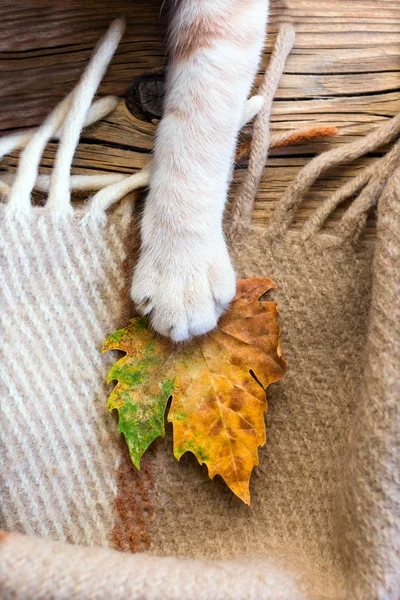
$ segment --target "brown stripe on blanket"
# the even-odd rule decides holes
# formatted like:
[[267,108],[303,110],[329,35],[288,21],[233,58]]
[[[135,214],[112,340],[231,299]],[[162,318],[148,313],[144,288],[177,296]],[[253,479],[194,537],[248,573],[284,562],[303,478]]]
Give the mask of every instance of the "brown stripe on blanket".
[[148,550],[150,546],[149,523],[153,513],[153,507],[149,495],[149,491],[153,486],[153,477],[151,469],[151,456],[147,454],[143,455],[140,472],[135,468],[131,461],[125,441],[121,435],[120,447],[121,451],[121,461],[116,474],[117,480],[117,494],[113,505],[114,519],[114,525],[110,535],[110,541],[113,548],[127,552],[142,552]]

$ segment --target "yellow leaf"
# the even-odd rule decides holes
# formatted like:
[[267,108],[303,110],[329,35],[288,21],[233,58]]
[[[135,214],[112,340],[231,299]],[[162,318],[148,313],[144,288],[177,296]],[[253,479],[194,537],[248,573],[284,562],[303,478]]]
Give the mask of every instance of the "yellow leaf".
[[106,340],[103,350],[120,349],[128,353],[111,369],[108,380],[118,379],[118,384],[109,399],[109,409],[118,408],[120,419],[119,430],[125,434],[134,465],[139,466],[141,455],[156,436],[164,434],[163,420],[168,398],[173,397],[167,420],[173,423],[174,454],[178,460],[187,451],[191,451],[201,464],[207,464],[210,479],[219,474],[234,493],[246,503],[250,503],[249,483],[253,467],[258,464],[258,448],[265,443],[265,429],[264,416],[267,406],[265,391],[268,385],[282,378],[285,371],[285,362],[281,355],[279,326],[277,322],[277,305],[273,302],[260,301],[260,297],[276,285],[266,277],[238,281],[236,296],[228,312],[222,317],[216,330],[187,344],[178,345],[150,333],[144,319],[133,319],[129,327],[114,334]]

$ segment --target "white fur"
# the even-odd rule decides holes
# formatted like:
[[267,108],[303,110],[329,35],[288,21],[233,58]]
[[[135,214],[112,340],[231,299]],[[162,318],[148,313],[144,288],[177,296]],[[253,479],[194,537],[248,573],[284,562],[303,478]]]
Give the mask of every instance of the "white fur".
[[[222,219],[233,162],[236,137],[241,124],[244,104],[255,75],[264,38],[268,0],[245,1],[234,28],[243,39],[215,39],[212,45],[198,50],[185,61],[173,61],[169,73],[164,116],[158,129],[151,175],[150,191],[146,201],[142,222],[142,250],[132,281],[132,297],[141,313],[148,314],[154,329],[178,342],[211,330],[235,294],[235,276],[227,251],[222,229]],[[171,39],[174,46],[179,48],[179,33],[203,10],[212,24],[224,19],[227,11],[240,5],[240,0],[185,0],[173,18]],[[246,42],[251,35],[252,43]]]

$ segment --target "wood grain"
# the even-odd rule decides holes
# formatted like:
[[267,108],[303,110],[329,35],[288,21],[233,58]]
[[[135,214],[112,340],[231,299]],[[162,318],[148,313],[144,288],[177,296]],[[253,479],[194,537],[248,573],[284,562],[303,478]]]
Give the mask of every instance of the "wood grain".
[[[265,170],[254,212],[254,222],[264,225],[285,188],[304,164],[315,154],[365,135],[400,111],[400,0],[272,0],[267,40],[261,70],[266,68],[279,25],[290,21],[296,26],[296,42],[279,89],[273,110],[272,129],[278,131],[314,124],[338,126],[340,133],[336,138],[278,150],[273,153]],[[59,0],[4,0],[0,5],[0,68],[2,75],[0,133],[38,125],[51,107],[69,91],[81,73],[96,42],[114,17],[124,15],[127,22],[126,33],[99,91],[100,95],[112,93],[123,96],[133,80],[147,73],[159,71],[165,63],[164,39],[168,13],[160,0],[70,0],[66,3]],[[142,167],[152,146],[156,122],[139,110],[133,115],[122,98],[117,110],[104,121],[84,133],[74,160],[74,173],[102,171],[130,173]],[[311,190],[297,214],[294,226],[299,228],[315,206],[324,200],[326,195],[377,157],[367,156],[350,165],[328,172]],[[54,158],[56,144],[49,144],[42,161],[43,172],[48,172]],[[9,156],[3,161],[2,168],[11,171],[15,169],[17,156]],[[326,226],[334,227],[344,208],[333,214]],[[243,176],[243,170],[236,170],[233,190]],[[373,231],[373,218],[369,222],[369,231]]]

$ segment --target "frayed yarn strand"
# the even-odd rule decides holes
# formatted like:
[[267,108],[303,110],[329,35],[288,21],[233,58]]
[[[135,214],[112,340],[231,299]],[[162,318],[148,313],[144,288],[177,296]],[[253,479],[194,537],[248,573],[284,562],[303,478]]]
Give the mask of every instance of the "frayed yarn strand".
[[[396,138],[400,132],[400,113],[368,135],[361,139],[318,155],[302,169],[294,180],[287,188],[270,218],[269,229],[272,234],[284,233],[289,227],[293,219],[296,210],[302,201],[305,194],[322,173],[328,169],[343,163],[350,162],[369,152],[373,151]],[[328,205],[331,211],[335,206],[335,202],[341,203],[341,192]],[[362,186],[364,180],[361,178],[356,181],[356,185]],[[351,187],[346,188],[346,194]]]
[[301,232],[302,239],[305,240],[318,232],[321,228],[328,217],[336,208],[362,190],[368,184],[376,166],[374,164],[369,167],[365,168],[362,172],[343,185],[333,193],[313,211],[305,223]]
[[67,213],[73,210],[70,203],[69,174],[74,153],[79,141],[80,132],[84,125],[85,119],[94,95],[100,82],[124,32],[124,22],[121,18],[112,23],[109,29],[95,51],[90,63],[73,93],[70,110],[65,120],[55,161],[55,165],[52,174],[47,205],[48,209],[55,212]]
[[[243,182],[232,204],[231,218],[230,223],[234,230],[235,223],[250,225],[254,201],[267,157],[270,144],[285,144],[297,139],[305,132],[309,137],[309,131],[287,132],[277,141],[270,133],[270,119],[272,102],[288,55],[294,43],[294,31],[292,27],[285,26],[280,29],[269,66],[259,93],[264,97],[264,104],[256,118],[250,152],[249,166]],[[357,176],[336,191],[314,211],[306,222],[300,235],[304,241],[317,232],[331,213],[342,203],[358,193],[359,195],[346,211],[336,230],[338,240],[357,239],[364,227],[369,209],[379,200],[388,179],[393,173],[400,160],[400,140],[386,156],[365,169]],[[342,163],[350,162],[365,154],[393,141],[400,134],[400,114],[399,114],[362,139],[320,154],[300,170],[296,178],[290,183],[269,220],[268,231],[274,235],[284,234],[290,226],[297,208],[302,201],[306,192],[323,172]],[[313,138],[320,134],[336,135],[337,131],[330,128],[318,127]],[[247,151],[247,146],[242,152],[243,156]]]
[[25,138],[20,139],[25,142],[28,138],[28,143],[20,158],[15,179],[10,191],[7,206],[7,212],[14,212],[27,215],[32,210],[31,201],[31,195],[36,179],[41,158],[44,150],[47,144],[61,125],[69,107],[71,99],[70,94],[57,105],[45,120],[39,129],[29,138],[27,133]]
[[94,217],[95,219],[104,223],[106,220],[106,210],[135,189],[147,187],[150,181],[150,170],[151,162],[147,166],[137,173],[134,174],[112,184],[98,191],[92,198],[90,204],[90,208],[86,216],[89,218]]
[[[87,127],[102,119],[115,109],[121,99],[115,96],[108,96],[95,101],[89,110],[83,127]],[[92,190],[99,189],[116,181],[125,176],[114,174],[108,174],[105,176],[71,176],[71,183],[72,189]],[[7,154],[19,149],[26,147],[29,142],[38,130],[32,129],[0,138],[0,161]],[[34,189],[44,192],[48,192],[50,185],[50,176],[46,175],[39,175],[34,184]],[[0,193],[3,198],[10,197],[11,193],[11,187],[8,181],[0,181]],[[55,140],[59,140],[61,133],[60,128],[50,137]],[[18,177],[15,175],[14,183]],[[84,187],[79,187],[81,183]],[[22,179],[25,181],[26,177]],[[113,181],[110,179],[114,177]]]
[[100,100],[91,107],[92,98],[117,47],[124,30],[124,20],[115,20],[95,51],[92,58],[77,87],[53,109],[42,125],[36,131],[32,130],[9,136],[0,140],[0,158],[8,152],[26,146],[21,155],[16,175],[13,183],[9,189],[6,183],[2,182],[0,190],[3,196],[8,195],[7,211],[26,215],[32,211],[31,196],[37,178],[40,161],[44,150],[50,139],[60,137],[60,144],[50,182],[48,202],[46,206],[54,212],[66,212],[70,211],[70,169],[72,160],[82,127],[96,122],[114,109],[118,101],[115,97],[108,97]]
[[[115,96],[106,96],[93,103],[88,112],[84,123],[84,127],[87,127],[102,119],[115,109],[121,99]],[[0,160],[7,154],[19,149],[25,148],[32,137],[37,131],[37,129],[30,129],[6,136],[0,138]],[[58,140],[61,135],[61,128],[59,128],[52,137],[53,139]]]
[[255,121],[248,169],[243,182],[234,201],[231,216],[232,220],[250,223],[254,200],[259,184],[268,153],[269,145],[269,124],[273,99],[283,72],[286,60],[293,46],[295,38],[295,32],[293,27],[288,24],[280,28],[269,65],[259,93],[264,97],[264,103]]
[[384,156],[366,168],[358,175],[342,186],[324,201],[310,216],[303,227],[301,234],[303,240],[308,239],[319,231],[328,217],[339,205],[353,197],[358,193],[358,197],[353,201],[339,222],[336,232],[338,239],[356,239],[363,230],[369,210],[377,203],[388,180],[394,172],[400,161],[400,141],[397,141],[391,150]]
[[[127,179],[126,175],[118,173],[104,173],[106,174],[88,175],[71,175],[69,183],[70,190],[76,192],[90,192],[97,191],[121,181]],[[44,175],[46,174],[37,176],[34,189],[37,191],[44,193],[48,193],[50,186],[51,175]],[[0,181],[0,193],[5,199],[9,192],[10,188],[7,182],[4,181]]]
[[356,240],[363,230],[365,226],[369,210],[377,203],[390,178],[397,168],[400,162],[400,140],[398,140],[390,151],[382,158],[375,163],[375,168],[368,184],[359,195],[352,203],[343,216],[339,224],[337,233],[339,238],[344,239]]

